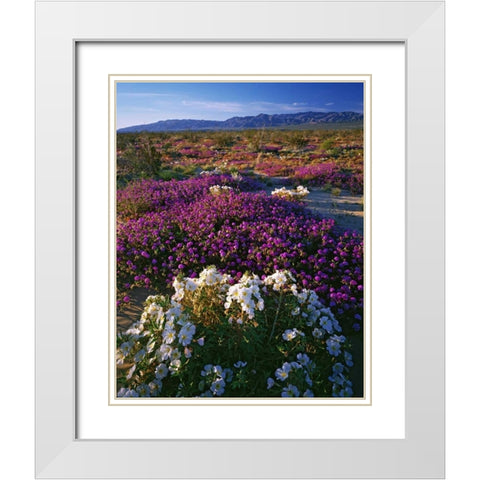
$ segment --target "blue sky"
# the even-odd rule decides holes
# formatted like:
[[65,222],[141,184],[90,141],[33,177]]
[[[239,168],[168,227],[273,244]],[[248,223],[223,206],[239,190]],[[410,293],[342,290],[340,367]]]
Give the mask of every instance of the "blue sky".
[[363,112],[363,83],[211,83],[123,83],[117,82],[117,128],[148,123],[170,119],[189,119],[222,120],[236,116],[248,116],[261,114],[294,113],[312,111],[322,112],[335,111],[346,111]]

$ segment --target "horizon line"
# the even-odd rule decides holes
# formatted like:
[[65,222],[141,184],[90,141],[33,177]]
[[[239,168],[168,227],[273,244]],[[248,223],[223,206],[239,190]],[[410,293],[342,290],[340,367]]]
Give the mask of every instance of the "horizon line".
[[332,111],[321,111],[307,110],[309,111],[290,113],[262,113],[255,115],[248,115],[240,116],[238,115],[230,117],[224,120],[210,119],[179,118],[170,118],[158,120],[154,122],[145,123],[130,125],[122,127],[117,128],[117,131],[122,129],[155,124],[160,122],[175,121],[193,121],[202,122],[200,121],[209,122],[225,122],[232,119],[237,118],[255,118],[261,116],[290,116],[306,114],[311,113],[319,114],[342,113],[354,113],[364,115],[363,111],[348,110],[338,111],[330,110]]

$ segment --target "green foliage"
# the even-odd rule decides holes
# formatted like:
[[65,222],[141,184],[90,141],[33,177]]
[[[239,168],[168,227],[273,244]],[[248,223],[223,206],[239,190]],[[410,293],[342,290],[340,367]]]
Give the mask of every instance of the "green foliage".
[[342,149],[339,147],[334,147],[328,150],[328,152],[329,156],[333,158],[339,158],[342,153]]
[[128,147],[136,143],[137,139],[137,134],[133,133],[119,133],[121,134],[117,134],[117,149],[124,150]]
[[137,155],[137,161],[139,165],[140,170],[144,171],[148,175],[154,175],[158,174],[161,170],[162,166],[162,156],[159,150],[153,145],[149,139],[145,142],[142,142],[140,149]]
[[184,131],[183,133],[183,137],[184,139],[189,141],[190,142],[195,143],[199,141],[201,135],[200,132],[194,131]]
[[294,148],[297,149],[301,149],[305,147],[308,143],[308,139],[303,132],[299,131],[297,131],[290,135],[288,139],[288,143]]
[[247,141],[248,149],[252,152],[259,152],[261,151],[265,141],[265,128],[260,130],[249,130],[245,132],[245,134]]
[[298,289],[290,272],[282,271],[260,280],[257,276],[246,274],[235,284],[228,275],[222,275],[213,266],[202,271],[198,278],[177,278],[174,283],[175,293],[171,299],[162,295],[152,296],[147,299],[142,317],[124,334],[119,335],[117,355],[118,373],[118,396],[210,397],[349,396],[353,394],[348,374],[349,368],[353,365],[346,338],[340,334],[341,327],[329,309],[322,305],[313,291]]
[[234,144],[236,139],[235,135],[231,132],[219,132],[215,135],[214,140],[216,145],[221,149],[230,147]]
[[334,141],[332,139],[328,139],[324,141],[323,141],[321,145],[321,148],[326,151],[330,150],[334,145]]
[[349,184],[341,185],[345,189],[356,193],[362,189],[363,161],[363,130],[349,130],[313,128],[311,129],[258,129],[226,131],[202,131],[126,133],[117,135],[117,185],[121,188],[133,180],[144,179],[182,179],[195,175],[202,171],[252,173],[268,177],[289,177],[291,181],[297,179],[310,185],[319,184],[317,174],[312,170],[313,177],[306,171],[307,167],[333,162],[343,174],[342,183],[348,177],[353,177]]

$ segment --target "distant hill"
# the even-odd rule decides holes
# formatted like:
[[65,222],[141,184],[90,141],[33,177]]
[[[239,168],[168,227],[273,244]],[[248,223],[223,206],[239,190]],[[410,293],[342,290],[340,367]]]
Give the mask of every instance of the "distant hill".
[[260,114],[256,116],[237,117],[233,117],[223,121],[180,119],[164,120],[149,124],[138,125],[117,129],[118,133],[157,132],[169,131],[202,130],[237,130],[267,128],[309,128],[331,126],[339,126],[343,124],[349,127],[355,126],[361,128],[363,120],[363,114],[354,112],[302,112],[304,113],[284,114]]

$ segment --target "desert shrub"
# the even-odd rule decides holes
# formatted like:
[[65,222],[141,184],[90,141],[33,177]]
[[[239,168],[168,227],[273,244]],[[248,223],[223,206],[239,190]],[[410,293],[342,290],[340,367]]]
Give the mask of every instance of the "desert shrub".
[[184,178],[194,176],[197,172],[197,167],[193,164],[191,165],[175,165],[172,169],[173,171],[177,173],[182,177],[179,178]]
[[245,132],[245,137],[246,135],[248,149],[252,152],[258,152],[262,150],[263,145],[265,141],[266,134],[264,129],[259,130],[249,130]]
[[180,180],[184,178],[184,174],[176,169],[172,169],[168,168],[169,169],[163,169],[159,171],[156,175],[156,179],[159,180],[167,181],[174,180]]
[[185,140],[192,142],[197,142],[200,140],[202,133],[197,131],[188,130],[183,132],[183,136]]
[[134,145],[137,140],[137,135],[139,134],[131,133],[117,133],[117,149],[123,150],[127,148],[130,145]]
[[321,144],[321,148],[326,151],[327,150],[329,150],[334,146],[335,142],[331,139],[325,139]]
[[171,299],[163,295],[152,296],[147,299],[141,318],[124,334],[118,335],[118,397],[323,397],[353,396],[352,384],[348,377],[349,369],[353,364],[347,341],[340,324],[329,309],[322,305],[313,291],[299,288],[289,271],[278,271],[263,279],[248,273],[236,281],[228,275],[219,273],[214,266],[203,270],[197,278],[176,278],[174,282],[175,292]]
[[220,132],[215,135],[214,140],[216,144],[219,148],[225,148],[230,147],[234,145],[236,139],[235,135],[231,132]]
[[308,139],[304,133],[302,132],[298,132],[298,131],[291,134],[287,141],[293,148],[297,149],[301,149],[307,146],[308,144]]

